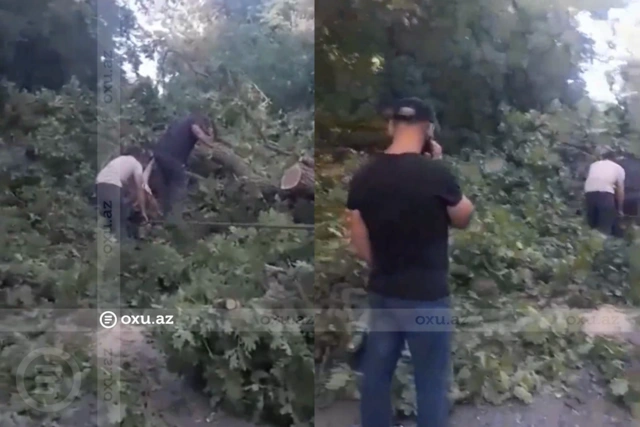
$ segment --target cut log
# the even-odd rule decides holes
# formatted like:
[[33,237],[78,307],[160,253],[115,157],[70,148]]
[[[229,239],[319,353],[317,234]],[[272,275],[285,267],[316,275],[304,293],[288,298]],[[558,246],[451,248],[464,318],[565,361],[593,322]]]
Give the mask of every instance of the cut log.
[[285,171],[281,180],[280,187],[283,190],[290,190],[294,188],[298,185],[301,180],[303,172],[302,168],[299,164],[295,164],[286,170]]
[[234,153],[233,150],[221,144],[214,144],[213,148],[207,148],[206,153],[210,155],[211,160],[222,165],[232,173],[238,177],[249,177],[254,175],[253,171],[247,163],[239,156]]
[[240,180],[247,184],[247,188],[253,197],[265,196],[265,197],[278,191],[275,185],[265,178],[257,175],[244,159],[236,154],[231,148],[219,143],[215,143],[213,148],[203,149],[201,152],[207,159],[220,165],[234,175]]
[[280,189],[283,191],[296,193],[313,194],[314,190],[314,183],[315,177],[312,158],[304,157],[297,163],[285,170],[280,183]]

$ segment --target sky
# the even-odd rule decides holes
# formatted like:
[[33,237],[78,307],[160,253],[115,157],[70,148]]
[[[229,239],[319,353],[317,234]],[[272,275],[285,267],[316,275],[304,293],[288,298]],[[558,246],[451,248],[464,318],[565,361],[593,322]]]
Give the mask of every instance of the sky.
[[580,30],[594,39],[596,53],[606,58],[612,56],[619,59],[600,61],[596,61],[592,64],[586,64],[583,76],[585,80],[589,94],[594,100],[609,102],[615,102],[615,98],[609,89],[605,76],[606,71],[613,70],[624,62],[623,58],[628,54],[624,46],[619,46],[616,50],[611,50],[607,45],[607,40],[612,40],[621,45],[622,41],[614,36],[611,26],[616,20],[618,26],[633,25],[640,15],[640,0],[634,0],[627,8],[621,9],[613,9],[609,11],[609,17],[608,21],[596,21],[590,18],[587,14],[579,16]]
[[[152,24],[147,17],[136,4],[134,0],[125,0],[124,3],[132,10],[133,10],[140,25],[147,30],[152,30],[158,27]],[[157,77],[157,61],[145,59],[143,59],[139,70],[139,74],[145,77],[149,77],[155,81]],[[125,67],[131,79],[135,79],[135,76],[130,67]]]
[[[583,14],[578,17],[581,31],[590,36],[595,42],[595,49],[597,54],[607,58],[612,56],[619,59],[595,61],[591,64],[585,64],[585,70],[583,74],[589,95],[597,101],[610,102],[615,102],[615,97],[609,88],[605,76],[605,72],[613,70],[624,62],[623,58],[626,54],[625,48],[620,46],[613,50],[608,47],[607,42],[612,39],[620,44],[620,40],[616,40],[612,30],[612,25],[632,25],[634,20],[638,20],[640,16],[640,0],[633,0],[629,6],[623,9],[613,9],[609,11],[609,19],[605,21],[592,20],[588,14]],[[156,61],[144,60],[140,68],[139,73],[155,80],[157,75],[156,69],[157,65]],[[154,29],[152,25],[144,14],[140,12],[133,0],[124,0],[134,10],[142,26],[148,29]]]

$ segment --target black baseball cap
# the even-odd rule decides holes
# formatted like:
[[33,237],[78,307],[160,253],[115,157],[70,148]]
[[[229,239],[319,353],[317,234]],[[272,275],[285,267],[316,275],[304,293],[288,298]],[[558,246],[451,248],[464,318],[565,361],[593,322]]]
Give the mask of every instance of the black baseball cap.
[[392,116],[393,120],[412,123],[427,122],[435,124],[436,120],[435,110],[427,103],[415,97],[405,98],[400,100],[395,103]]

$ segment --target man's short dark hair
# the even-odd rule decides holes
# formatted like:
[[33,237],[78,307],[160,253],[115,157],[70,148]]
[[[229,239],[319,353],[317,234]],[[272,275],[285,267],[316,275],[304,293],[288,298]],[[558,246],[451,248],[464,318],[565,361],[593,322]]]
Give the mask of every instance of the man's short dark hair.
[[[192,117],[195,119],[195,123],[202,127],[206,128],[211,127],[213,123],[211,119],[207,115],[202,113],[198,111],[194,111],[196,112],[192,113]],[[207,129],[202,129],[205,130]]]
[[392,120],[397,122],[410,123],[421,123],[428,122],[434,124],[436,123],[436,117],[435,112],[431,105],[415,97],[401,99],[395,103],[392,114]]

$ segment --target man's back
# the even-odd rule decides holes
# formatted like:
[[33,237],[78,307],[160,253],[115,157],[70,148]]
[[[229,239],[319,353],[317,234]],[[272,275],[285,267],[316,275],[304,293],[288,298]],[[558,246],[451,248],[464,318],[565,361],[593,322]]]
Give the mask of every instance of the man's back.
[[361,169],[352,180],[347,208],[360,211],[369,234],[372,252],[371,291],[398,298],[433,300],[448,296],[448,238],[449,219],[446,206],[456,205],[461,199],[462,194],[455,178],[442,162],[429,160],[420,154],[407,153],[403,154],[383,154]]
[[182,164],[186,163],[192,151],[198,140],[197,136],[193,132],[191,127],[195,124],[205,128],[206,121],[204,117],[198,114],[192,114],[171,124],[158,143],[156,147],[156,151],[170,155]]
[[585,184],[584,189],[585,193],[592,192],[603,192],[614,193],[615,189],[616,183],[623,185],[625,178],[625,171],[620,165],[610,160],[600,160],[591,164]]
[[143,172],[142,164],[134,157],[129,155],[123,155],[111,160],[99,173],[96,179],[96,183],[106,183],[118,186],[129,183],[134,177],[137,174],[141,176]]

